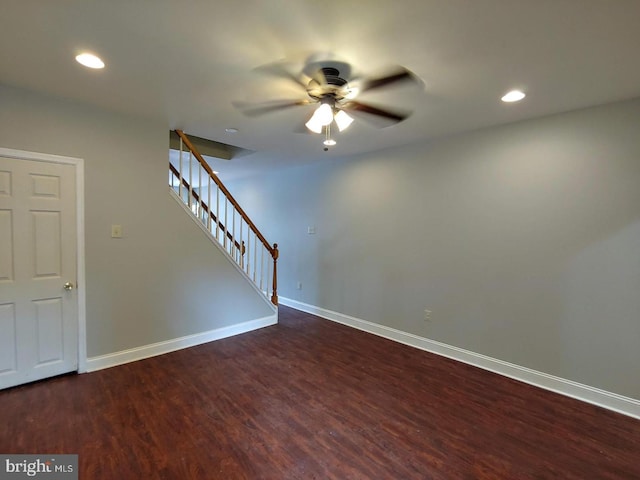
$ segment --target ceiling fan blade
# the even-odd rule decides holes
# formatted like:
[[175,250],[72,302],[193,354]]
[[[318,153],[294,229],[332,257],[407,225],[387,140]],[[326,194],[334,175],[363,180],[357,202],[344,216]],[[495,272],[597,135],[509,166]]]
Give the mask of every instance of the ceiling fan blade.
[[368,80],[365,80],[360,88],[360,93],[367,91],[387,86],[396,83],[411,81],[419,84],[420,82],[415,75],[404,67],[398,67],[396,70],[382,77]]
[[289,80],[306,90],[307,86],[302,80],[299,75],[292,71],[287,67],[289,64],[285,62],[276,62],[263,65],[255,68],[254,71],[265,74]]
[[261,103],[231,102],[235,107],[241,110],[246,116],[257,116],[282,110],[297,106],[310,105],[312,101],[306,100],[277,100]]
[[409,117],[411,113],[409,112],[392,111],[375,107],[369,104],[365,104],[361,102],[351,101],[344,105],[343,109],[353,112],[362,112],[384,118],[391,121],[391,123],[397,123],[402,121]]

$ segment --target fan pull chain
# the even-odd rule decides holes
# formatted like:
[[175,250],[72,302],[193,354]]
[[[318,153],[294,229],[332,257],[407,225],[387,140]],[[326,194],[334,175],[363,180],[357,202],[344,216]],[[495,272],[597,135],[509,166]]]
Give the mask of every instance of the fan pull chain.
[[329,150],[329,146],[333,146],[337,143],[333,140],[331,138],[330,124],[325,126],[325,131],[326,137],[324,143],[323,141],[324,147],[323,149],[325,152]]

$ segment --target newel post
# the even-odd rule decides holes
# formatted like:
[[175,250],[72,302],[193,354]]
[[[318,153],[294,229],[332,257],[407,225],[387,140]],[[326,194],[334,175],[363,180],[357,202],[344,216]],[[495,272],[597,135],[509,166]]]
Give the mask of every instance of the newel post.
[[277,284],[277,260],[279,256],[278,244],[274,243],[272,254],[273,259],[274,263],[273,274],[273,284],[271,300],[272,303],[277,306],[278,305]]

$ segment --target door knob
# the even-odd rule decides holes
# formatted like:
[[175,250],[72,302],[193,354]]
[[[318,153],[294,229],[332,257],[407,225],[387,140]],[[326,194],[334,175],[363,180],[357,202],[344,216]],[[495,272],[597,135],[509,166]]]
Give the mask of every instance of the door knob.
[[69,282],[66,282],[63,286],[63,288],[67,291],[71,291],[74,287],[73,283]]

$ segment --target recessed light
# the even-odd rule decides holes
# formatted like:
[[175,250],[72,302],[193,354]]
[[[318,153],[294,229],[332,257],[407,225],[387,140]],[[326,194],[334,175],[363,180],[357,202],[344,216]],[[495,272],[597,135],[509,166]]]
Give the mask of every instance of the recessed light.
[[104,62],[100,58],[93,54],[84,52],[80,54],[75,57],[76,61],[86,67],[94,69],[101,69],[105,67]]
[[226,128],[225,131],[226,133],[230,133],[232,134],[240,132],[238,128],[230,127],[231,128]]
[[516,102],[522,100],[526,95],[522,91],[516,90],[512,90],[504,95],[501,99],[504,102]]

